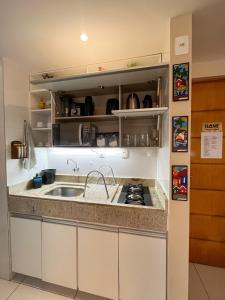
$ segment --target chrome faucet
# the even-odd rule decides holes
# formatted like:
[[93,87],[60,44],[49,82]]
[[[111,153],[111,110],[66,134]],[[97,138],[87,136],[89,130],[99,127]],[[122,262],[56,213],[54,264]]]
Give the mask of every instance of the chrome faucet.
[[96,170],[93,170],[91,171],[87,174],[85,182],[85,186],[84,190],[83,197],[85,197],[87,185],[88,180],[89,176],[93,173],[97,173],[102,177],[105,188],[105,189],[107,196],[107,200],[109,197],[109,195],[105,180],[104,176],[100,171]]
[[74,174],[79,171],[79,168],[77,162],[72,159],[67,159],[67,165],[69,165],[71,161],[74,165],[74,168],[72,169],[74,173]]
[[115,177],[114,172],[111,166],[109,165],[103,164],[105,165],[101,165],[99,168],[99,171],[103,173],[103,171],[101,171],[105,168],[109,168],[111,172],[113,179],[114,183],[112,184],[115,185],[117,184]]

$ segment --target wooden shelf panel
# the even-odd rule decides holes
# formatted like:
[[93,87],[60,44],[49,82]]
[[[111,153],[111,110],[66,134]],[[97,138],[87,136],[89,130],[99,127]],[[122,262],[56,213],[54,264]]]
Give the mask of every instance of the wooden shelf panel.
[[35,131],[51,131],[52,129],[53,128],[44,127],[40,128],[36,127],[33,127],[32,130]]
[[31,109],[31,113],[37,113],[46,114],[50,114],[51,112],[51,108],[46,108],[48,109]]
[[94,115],[92,116],[83,116],[67,117],[56,117],[55,120],[62,121],[113,121],[119,119],[114,115]]

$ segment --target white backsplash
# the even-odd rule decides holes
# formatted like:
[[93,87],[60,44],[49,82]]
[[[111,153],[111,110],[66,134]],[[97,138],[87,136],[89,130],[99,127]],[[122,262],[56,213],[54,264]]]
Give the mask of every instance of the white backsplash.
[[36,148],[35,151],[37,160],[37,164],[33,169],[29,171],[24,169],[23,167],[22,160],[16,159],[8,159],[7,162],[7,185],[9,186],[25,181],[32,179],[35,175],[35,174],[40,172],[43,168],[44,169],[48,168],[48,162],[47,149],[41,148]]
[[[126,177],[149,178],[156,179],[157,171],[156,149],[146,149],[148,148],[138,149],[132,148],[127,151],[126,149],[114,148],[103,149],[97,148],[90,149],[86,148],[48,148],[48,164],[49,168],[57,168],[57,174],[73,174],[72,170],[73,166],[71,165],[67,166],[67,159],[71,158],[78,163],[79,171],[76,175],[86,175],[90,170],[97,169],[102,165],[110,165],[113,169],[116,177]],[[128,155],[127,159],[122,157]]]

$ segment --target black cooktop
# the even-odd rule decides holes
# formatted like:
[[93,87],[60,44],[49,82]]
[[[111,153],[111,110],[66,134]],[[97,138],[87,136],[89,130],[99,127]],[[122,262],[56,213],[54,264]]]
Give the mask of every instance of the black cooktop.
[[130,185],[127,185],[123,186],[120,196],[118,200],[118,203],[122,203],[128,205],[148,206],[153,206],[153,205],[151,197],[149,190],[149,188],[140,184],[136,185],[128,184]]

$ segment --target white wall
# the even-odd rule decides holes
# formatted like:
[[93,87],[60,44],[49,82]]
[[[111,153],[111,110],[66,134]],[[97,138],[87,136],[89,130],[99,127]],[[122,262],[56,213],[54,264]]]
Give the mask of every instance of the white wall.
[[29,119],[28,103],[29,99],[29,77],[28,72],[19,65],[13,61],[5,58],[3,59],[4,85],[4,91],[5,113],[5,126],[7,157],[7,186],[12,185],[22,181],[26,181],[34,176],[36,172],[38,172],[42,169],[47,167],[47,153],[45,149],[40,150],[36,150],[37,157],[38,163],[34,169],[30,171],[23,169],[23,165],[21,160],[11,159],[11,151],[10,147],[11,141],[16,140],[23,141],[23,121]]
[[122,158],[123,154],[123,149],[116,148],[114,149],[100,149],[96,148],[92,149],[87,149],[78,148],[80,149],[62,148],[48,148],[48,164],[49,168],[57,168],[57,174],[73,174],[71,170],[72,166],[68,166],[66,162],[69,157],[78,162],[78,167],[80,168],[79,175],[86,175],[90,170],[97,169],[102,165],[106,164],[110,165],[113,169],[116,177],[127,177],[146,178],[150,178],[155,179],[157,174],[157,168],[156,149],[129,149],[128,152],[129,156],[126,160]]
[[[189,210],[190,200],[190,190],[188,187],[188,201],[176,201],[171,199],[171,191],[168,206],[169,211],[168,218],[168,300],[188,300],[189,258],[189,220],[190,214]],[[170,54],[171,59],[170,62],[170,74],[172,74],[172,65],[177,63],[190,62],[190,71],[192,68],[192,15],[183,15],[171,19],[170,40],[171,49]],[[170,168],[174,165],[187,165],[190,171],[190,156],[191,116],[191,88],[190,91],[190,97],[189,101],[174,102],[172,99],[172,75],[170,81],[169,104],[170,108],[169,115],[170,120],[169,125],[169,133],[172,134],[172,127],[171,120],[172,116],[189,116],[189,147],[188,152],[182,153],[174,153],[170,152]],[[183,36],[186,35],[189,37],[189,50],[188,54],[178,55],[175,54],[175,41],[176,37]],[[190,182],[190,172],[188,172],[188,182]],[[191,71],[190,72],[190,81],[192,77]]]

